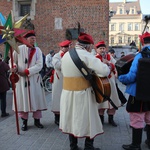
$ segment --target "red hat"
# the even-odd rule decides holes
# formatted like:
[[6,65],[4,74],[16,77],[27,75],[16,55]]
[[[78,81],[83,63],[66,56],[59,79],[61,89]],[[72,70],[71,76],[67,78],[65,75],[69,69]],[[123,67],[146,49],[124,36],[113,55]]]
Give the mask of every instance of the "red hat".
[[78,40],[79,43],[88,44],[94,44],[94,42],[92,36],[88,34],[81,32],[77,40]]
[[59,46],[64,47],[68,47],[71,43],[71,41],[67,40],[64,41],[60,43],[59,42]]
[[33,30],[28,31],[25,35],[22,36],[25,38],[27,38],[31,36],[35,36],[35,31]]
[[150,33],[146,32],[144,34],[140,35],[139,36],[140,40],[142,44],[142,45],[146,42],[150,42]]
[[106,47],[105,42],[103,41],[98,42],[95,46],[97,48],[102,47]]

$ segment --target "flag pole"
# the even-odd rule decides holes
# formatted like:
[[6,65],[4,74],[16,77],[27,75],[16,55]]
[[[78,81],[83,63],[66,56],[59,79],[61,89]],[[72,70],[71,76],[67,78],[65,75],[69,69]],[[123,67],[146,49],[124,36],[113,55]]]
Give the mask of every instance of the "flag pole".
[[[15,74],[13,71],[11,75],[12,77],[12,81],[11,79],[13,94],[14,99],[15,111],[16,122],[17,132],[18,136],[20,133],[19,126],[18,115],[17,102],[16,96],[16,92],[15,88],[16,88],[15,82],[14,78],[15,80]],[[12,68],[14,68],[13,61],[13,51],[11,45],[10,47],[10,52],[11,64]]]

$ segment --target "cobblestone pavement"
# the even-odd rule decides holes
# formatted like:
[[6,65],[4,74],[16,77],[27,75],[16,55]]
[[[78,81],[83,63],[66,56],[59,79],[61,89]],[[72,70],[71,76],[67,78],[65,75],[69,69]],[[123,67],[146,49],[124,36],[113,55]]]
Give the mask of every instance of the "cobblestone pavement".
[[[29,118],[28,124],[29,128],[28,131],[24,132],[20,130],[20,135],[17,134],[17,132],[14,112],[11,110],[12,100],[12,91],[10,90],[7,95],[7,110],[10,114],[10,116],[6,118],[0,118],[0,150],[70,150],[69,145],[68,135],[64,134],[59,130],[57,125],[54,124],[54,116],[50,109],[51,107],[51,93],[46,93],[47,104],[48,106],[48,110],[43,112],[43,117],[40,122],[44,125],[44,129],[39,129],[34,126],[33,118],[32,117],[30,113]],[[105,115],[104,130],[104,134],[97,136],[94,143],[95,147],[99,147],[103,150],[123,150],[122,148],[122,144],[129,144],[131,141],[131,129],[129,126],[129,116],[125,109],[125,106],[121,107],[120,107],[116,113],[115,118],[114,118],[118,125],[117,127],[113,127],[108,124],[108,118],[106,113]],[[142,149],[143,150],[148,150],[148,149],[144,142],[146,138],[145,132],[143,132]],[[78,142],[79,147],[84,148],[84,139],[80,138]],[[124,91],[125,87],[120,83],[119,82],[119,86],[122,91]],[[22,122],[19,118],[19,124],[21,128],[21,126]]]

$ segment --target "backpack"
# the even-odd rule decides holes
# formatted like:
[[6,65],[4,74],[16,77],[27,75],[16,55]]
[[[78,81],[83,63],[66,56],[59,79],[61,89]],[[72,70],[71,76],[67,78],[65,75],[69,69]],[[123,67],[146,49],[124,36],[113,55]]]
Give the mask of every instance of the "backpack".
[[141,57],[138,61],[138,66],[137,77],[136,81],[137,79],[136,83],[137,81],[136,94],[136,100],[143,101],[147,102],[148,100],[150,103],[150,89],[149,91],[150,87],[150,51],[148,47],[145,47],[142,52],[140,52],[142,55],[142,59]]

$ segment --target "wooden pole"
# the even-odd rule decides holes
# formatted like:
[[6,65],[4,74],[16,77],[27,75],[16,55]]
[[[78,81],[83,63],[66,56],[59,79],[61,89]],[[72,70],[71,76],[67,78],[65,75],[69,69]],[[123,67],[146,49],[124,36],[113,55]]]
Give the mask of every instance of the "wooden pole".
[[[11,82],[12,83],[12,87],[14,99],[15,111],[16,122],[17,132],[18,136],[20,133],[19,127],[18,114],[17,103],[16,94],[15,85],[16,87],[15,82],[13,79]],[[13,51],[11,46],[10,48],[10,52],[11,64],[12,68],[14,68],[13,61]],[[12,74],[12,79],[16,78],[14,77],[15,73],[13,71]]]

